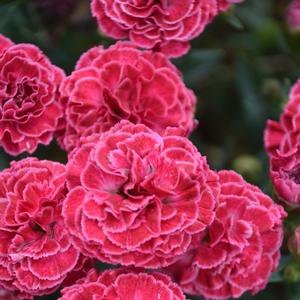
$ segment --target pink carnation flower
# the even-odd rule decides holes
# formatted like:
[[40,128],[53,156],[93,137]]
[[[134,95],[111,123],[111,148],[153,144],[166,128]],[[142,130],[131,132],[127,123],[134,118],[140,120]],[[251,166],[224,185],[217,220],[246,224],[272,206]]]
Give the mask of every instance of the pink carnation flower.
[[284,201],[291,206],[300,206],[300,145],[297,145],[297,147],[293,148],[289,153],[285,154],[279,154],[271,158],[270,163],[270,173],[273,185],[280,199]]
[[25,151],[30,153],[34,152],[39,144],[43,144],[48,145],[51,141],[59,120],[62,116],[62,110],[61,106],[58,102],[58,88],[64,76],[63,71],[51,64],[47,57],[35,46],[30,44],[15,44],[0,34],[0,140],[0,144],[10,155],[17,155]]
[[136,45],[143,48],[157,50],[162,52],[171,57],[176,57],[181,56],[187,53],[190,47],[189,41],[200,35],[206,26],[220,11],[228,8],[228,3],[233,1],[213,0],[188,0],[156,1],[152,0],[146,1],[136,1],[132,0],[128,1],[118,0],[92,0],[92,15],[96,18],[101,31],[102,31],[110,37],[117,39],[124,39],[128,38]]
[[140,270],[136,269],[120,269],[108,270],[98,275],[96,270],[91,269],[86,278],[78,280],[76,284],[62,290],[62,297],[58,300],[78,300],[85,299],[89,300],[94,299],[117,300],[133,300],[137,299],[158,300],[185,300],[185,297],[178,286],[166,275],[159,273],[144,273]]
[[272,272],[277,268],[280,255],[279,249],[283,238],[282,220],[286,215],[282,207],[273,203],[272,199],[263,193],[256,187],[245,182],[242,177],[232,171],[219,171],[221,192],[214,222],[210,225],[207,238],[198,247],[191,251],[169,269],[178,280],[184,292],[203,296],[207,299],[218,299],[239,298],[244,292],[250,291],[253,295],[265,287]]
[[265,131],[264,138],[264,143],[267,152],[270,158],[279,154],[287,154],[294,148],[295,148],[300,141],[300,79],[292,88],[289,96],[289,100],[285,107],[283,112],[280,117],[280,121],[278,122],[269,120]]
[[68,234],[64,227],[61,212],[62,202],[65,198],[66,193],[65,180],[65,166],[58,163],[47,161],[39,161],[33,158],[28,158],[11,164],[11,168],[4,170],[0,174],[0,286],[5,289],[18,292],[20,298],[32,299],[34,295],[41,295],[50,293],[57,289],[67,276],[77,265],[79,253],[72,245]]
[[279,122],[269,120],[265,131],[264,140],[265,148],[270,158],[270,174],[275,189],[279,197],[290,205],[295,206],[300,206],[300,145],[300,81],[298,81],[292,89],[289,97],[289,101],[285,107]]
[[81,147],[74,150],[69,157],[67,168],[67,180],[70,191],[63,207],[63,214],[66,226],[69,230],[77,247],[83,253],[109,263],[157,268],[173,263],[177,257],[185,252],[194,240],[199,240],[207,226],[214,220],[215,199],[218,192],[217,175],[209,169],[206,160],[186,138],[168,134],[162,137],[143,125],[136,125],[123,120],[109,131],[99,136],[95,135],[86,140]]
[[65,128],[57,134],[60,145],[68,151],[74,148],[78,143],[81,136],[88,136],[94,133],[104,132],[123,119],[127,119],[134,123],[143,123],[155,131],[161,133],[169,126],[182,128],[183,134],[189,134],[195,126],[196,122],[193,117],[196,102],[196,98],[193,92],[185,87],[177,69],[161,54],[137,50],[132,44],[123,42],[112,46],[106,50],[101,47],[92,48],[81,57],[77,64],[76,69],[63,83],[61,88],[62,102],[65,107]]

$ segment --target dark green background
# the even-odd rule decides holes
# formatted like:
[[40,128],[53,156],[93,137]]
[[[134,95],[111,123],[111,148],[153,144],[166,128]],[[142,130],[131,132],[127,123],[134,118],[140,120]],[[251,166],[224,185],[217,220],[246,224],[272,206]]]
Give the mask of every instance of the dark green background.
[[[206,155],[213,169],[234,169],[243,174],[246,179],[259,186],[266,192],[272,195],[268,177],[268,161],[263,148],[262,134],[267,118],[277,119],[287,97],[289,89],[300,75],[300,35],[290,33],[285,20],[285,11],[289,1],[285,0],[245,0],[245,4],[237,5],[227,13],[220,16],[208,26],[203,34],[192,42],[192,50],[184,57],[173,61],[182,72],[187,86],[195,91],[199,99],[196,116],[199,121],[199,126],[191,138],[202,154]],[[36,44],[49,56],[53,63],[61,67],[69,74],[81,53],[97,44],[110,45],[113,41],[102,36],[97,29],[96,22],[92,19],[89,8],[89,0],[0,0],[0,31],[17,43],[28,42]],[[283,275],[285,268],[293,263],[285,245],[280,270],[273,275],[266,290],[253,297],[246,295],[240,299],[289,300],[300,300],[300,284],[287,281],[291,276]],[[65,162],[66,155],[54,142],[48,147],[40,146],[35,155],[39,157]],[[14,158],[0,150],[0,168],[6,168],[11,160],[23,158],[25,155]],[[297,225],[298,213],[294,213],[287,223],[288,230],[292,221]],[[300,267],[292,265],[292,270],[295,277],[300,276]],[[38,299],[56,299],[54,295]]]

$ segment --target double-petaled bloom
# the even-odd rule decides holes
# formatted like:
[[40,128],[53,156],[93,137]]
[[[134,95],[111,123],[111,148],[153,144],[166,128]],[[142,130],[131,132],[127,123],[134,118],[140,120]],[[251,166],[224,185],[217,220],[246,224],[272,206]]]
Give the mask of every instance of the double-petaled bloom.
[[139,50],[129,43],[121,42],[105,50],[101,47],[95,47],[83,54],[77,64],[75,71],[64,80],[61,89],[61,99],[65,112],[65,124],[57,134],[58,140],[61,146],[68,151],[72,150],[79,142],[80,137],[104,132],[123,119],[136,123],[142,123],[159,133],[163,133],[167,127],[179,127],[183,135],[189,134],[195,126],[196,122],[193,118],[196,101],[194,93],[185,86],[178,71],[163,54]]
[[186,138],[166,132],[166,136],[161,136],[144,125],[135,125],[127,121],[122,121],[109,131],[101,135],[95,135],[83,141],[81,147],[77,148],[70,154],[67,166],[67,175],[68,187],[70,191],[63,206],[63,214],[66,226],[72,235],[74,243],[82,253],[108,263],[156,268],[169,265],[188,249],[192,243],[200,240],[208,225],[213,222],[218,190],[218,176],[208,168],[206,160]]
[[281,114],[279,122],[269,120],[265,132],[264,139],[265,147],[270,159],[270,174],[275,189],[280,199],[292,206],[300,206],[300,80],[293,87],[289,96],[289,100],[284,109],[283,113]]
[[92,15],[96,17],[100,30],[110,37],[117,39],[124,39],[128,38],[136,45],[143,48],[160,51],[171,57],[176,57],[181,56],[187,53],[190,47],[189,41],[197,37],[219,12],[228,9],[230,3],[236,3],[241,1],[235,0],[173,0],[169,1],[165,0],[161,1],[147,0],[136,1],[134,0],[92,0]]
[[73,285],[62,290],[62,297],[58,300],[78,300],[85,299],[90,300],[94,299],[117,300],[132,300],[136,299],[159,300],[184,300],[186,299],[178,285],[177,285],[171,281],[170,277],[160,273],[153,272],[149,273],[145,273],[141,270],[137,269],[120,269],[107,270],[99,275],[96,270],[91,269],[86,277],[79,280]]
[[273,203],[272,199],[263,193],[260,189],[245,182],[242,177],[232,171],[220,171],[219,176],[221,190],[215,220],[209,227],[207,236],[200,244],[183,256],[175,265],[171,266],[169,270],[178,281],[184,292],[190,294],[201,295],[208,299],[222,299],[237,298],[247,291],[254,294],[263,289],[266,285],[272,272],[277,268],[280,256],[280,248],[283,237],[283,231],[282,220],[286,215],[282,207]]
[[50,143],[57,128],[58,123],[63,114],[61,105],[59,104],[58,95],[59,86],[64,76],[63,71],[50,63],[49,59],[35,46],[30,44],[15,44],[0,34],[0,137],[0,144],[10,155],[17,155],[25,151],[30,153],[34,152],[39,144],[44,144],[46,145]]
[[65,166],[61,164],[49,161],[41,161],[31,158],[11,163],[11,168],[4,170],[0,174],[0,287],[17,293],[20,299],[31,299],[36,295],[48,294],[56,290],[72,271],[76,271],[84,265],[85,259],[79,259],[79,252],[72,246],[69,235],[64,226],[61,214],[62,203],[66,197]]

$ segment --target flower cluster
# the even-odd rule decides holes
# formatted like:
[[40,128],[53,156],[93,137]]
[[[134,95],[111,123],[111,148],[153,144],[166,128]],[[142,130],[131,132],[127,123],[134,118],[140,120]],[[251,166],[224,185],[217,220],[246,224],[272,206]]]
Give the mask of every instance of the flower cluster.
[[273,184],[278,195],[282,200],[293,206],[300,206],[300,139],[300,124],[299,120],[300,112],[300,80],[293,87],[289,96],[289,100],[284,109],[279,122],[269,120],[265,132],[264,139],[265,147],[270,159],[270,173]]
[[[282,221],[286,215],[282,207],[276,204],[258,188],[249,184],[240,176],[232,171],[212,171],[206,159],[187,138],[197,124],[193,116],[197,98],[185,85],[178,70],[166,57],[182,55],[188,51],[190,40],[200,34],[208,23],[218,14],[241,0],[135,1],[122,1],[93,0],[91,4],[93,13],[103,31],[114,38],[130,38],[130,42],[119,42],[105,50],[101,45],[90,49],[80,57],[72,74],[65,76],[62,70],[54,66],[37,47],[29,44],[15,44],[0,34],[0,145],[10,154],[17,155],[25,151],[32,153],[39,144],[49,144],[54,135],[62,148],[69,153],[66,165],[52,161],[29,158],[12,162],[10,168],[0,171],[0,299],[30,299],[62,289],[60,300],[79,299],[127,300],[140,299],[185,300],[183,292],[203,296],[207,299],[221,299],[236,298],[248,291],[254,294],[265,287],[280,258],[279,248],[283,237]],[[272,162],[273,181],[289,196],[298,188],[298,155],[297,132],[299,86],[295,86],[282,120],[283,124],[269,122],[265,140]],[[95,260],[111,264],[119,264],[124,267],[99,273],[94,267]],[[157,269],[150,272],[144,268]]]
[[201,34],[206,26],[222,11],[227,10],[230,4],[240,2],[240,0],[197,0],[173,1],[136,1],[132,0],[128,1],[118,0],[92,0],[92,10],[93,16],[97,19],[100,30],[110,37],[117,39],[124,39],[128,38],[137,46],[162,52],[170,57],[176,57],[181,56],[187,53],[190,47],[189,41]]

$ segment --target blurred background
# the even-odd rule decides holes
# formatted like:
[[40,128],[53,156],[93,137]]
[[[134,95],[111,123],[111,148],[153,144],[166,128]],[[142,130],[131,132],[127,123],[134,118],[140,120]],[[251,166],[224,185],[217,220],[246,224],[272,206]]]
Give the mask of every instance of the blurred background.
[[[173,61],[182,72],[186,85],[195,91],[199,99],[196,114],[199,124],[191,138],[202,154],[206,155],[212,168],[217,169],[233,169],[240,173],[249,181],[259,186],[272,197],[272,192],[268,176],[268,161],[263,148],[263,131],[267,119],[277,119],[287,98],[290,87],[300,75],[300,33],[291,33],[286,23],[285,14],[289,0],[245,0],[244,4],[237,5],[228,12],[216,18],[214,22],[208,26],[203,34],[192,42],[192,50],[184,57]],[[53,62],[65,70],[67,74],[71,73],[80,54],[96,44],[108,46],[114,42],[99,33],[95,21],[91,16],[88,0],[0,0],[0,32],[17,43],[28,42],[38,45]],[[280,269],[272,277],[267,289],[255,296],[245,295],[240,299],[300,300],[300,267],[292,259],[284,246]],[[50,147],[40,146],[35,156],[65,162],[66,154],[53,142]],[[11,157],[0,150],[0,169],[8,167],[11,160],[17,160],[27,156]],[[289,222],[299,219],[300,213],[291,214]],[[56,295],[38,298],[36,299],[56,299]]]

